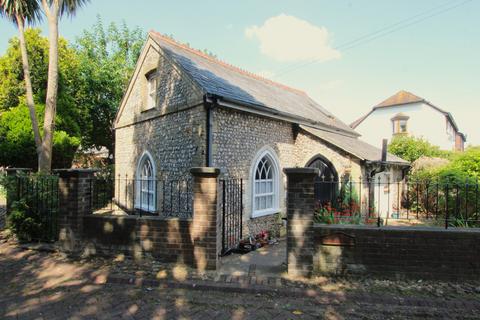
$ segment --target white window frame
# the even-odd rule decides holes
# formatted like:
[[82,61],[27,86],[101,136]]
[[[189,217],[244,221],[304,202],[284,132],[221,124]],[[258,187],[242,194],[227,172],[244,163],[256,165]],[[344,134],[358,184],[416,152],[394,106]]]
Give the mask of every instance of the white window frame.
[[158,77],[158,73],[155,71],[153,71],[146,75],[147,81],[147,93],[146,110],[151,109],[156,107],[157,101],[157,92],[158,82],[157,84]]
[[[156,180],[155,178],[156,174],[156,167],[153,158],[149,152],[145,151],[138,163],[136,171],[135,188],[135,208],[143,211],[150,212],[155,212],[157,207]],[[144,169],[147,161],[150,165],[151,176],[144,178]],[[144,195],[145,193],[148,201],[142,201],[145,199]],[[148,200],[151,196],[152,201]]]
[[[252,212],[251,217],[255,218],[278,213],[279,211],[279,195],[280,169],[277,158],[274,152],[268,149],[260,152],[257,156],[251,171],[251,180]],[[272,173],[272,179],[256,179],[256,174],[258,169],[261,162],[265,157],[271,165],[270,169]],[[272,195],[272,205],[270,208],[262,209],[256,209],[256,198],[267,197]],[[258,193],[257,195],[257,182],[264,183],[272,182],[272,192]]]
[[[407,134],[408,132],[408,119],[400,118],[401,119],[397,119],[399,118],[392,120],[393,128],[393,134]],[[404,125],[405,129],[403,132],[402,127],[402,122]]]

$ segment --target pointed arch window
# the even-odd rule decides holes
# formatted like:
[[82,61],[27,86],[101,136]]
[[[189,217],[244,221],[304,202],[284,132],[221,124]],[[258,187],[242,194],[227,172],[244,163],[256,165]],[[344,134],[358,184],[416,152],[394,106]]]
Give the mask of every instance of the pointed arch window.
[[135,183],[136,193],[136,199],[135,208],[142,210],[152,212],[156,210],[156,189],[155,172],[155,168],[153,160],[149,153],[147,151],[141,158],[137,167],[136,179]]
[[278,184],[279,182],[279,170],[274,157],[269,151],[261,154],[256,163],[253,172],[253,206],[252,217],[257,217],[278,212],[279,188]]

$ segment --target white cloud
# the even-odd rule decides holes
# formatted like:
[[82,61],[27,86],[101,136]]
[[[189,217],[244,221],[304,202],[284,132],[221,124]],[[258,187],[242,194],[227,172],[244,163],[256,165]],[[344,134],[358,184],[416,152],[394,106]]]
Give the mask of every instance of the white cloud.
[[248,39],[259,39],[261,53],[278,61],[284,62],[295,61],[301,61],[313,59],[320,61],[325,61],[340,58],[341,54],[330,46],[330,34],[326,28],[313,25],[307,21],[289,15],[282,14],[267,19],[262,26],[250,26],[245,29],[245,34]]

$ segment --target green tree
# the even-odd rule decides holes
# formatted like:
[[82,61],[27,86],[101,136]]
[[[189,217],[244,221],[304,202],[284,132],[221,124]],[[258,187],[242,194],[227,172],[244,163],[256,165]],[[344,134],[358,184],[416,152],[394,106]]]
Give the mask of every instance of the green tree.
[[86,125],[82,134],[82,146],[99,148],[106,147],[112,154],[113,150],[113,123],[116,112],[134,69],[146,36],[140,28],[129,29],[124,22],[119,26],[113,23],[106,28],[98,16],[94,27],[84,31],[82,35],[77,39],[75,45],[79,59],[80,84],[77,88],[77,93],[79,97],[78,104],[88,109],[88,125]]
[[32,126],[38,160],[40,163],[41,156],[43,152],[42,147],[42,140],[38,126],[38,121],[36,116],[32,85],[30,74],[30,69],[24,33],[25,24],[33,24],[41,19],[40,12],[40,7],[38,1],[34,0],[0,0],[0,15],[4,16],[11,20],[17,27],[19,31],[19,40],[22,62],[23,71],[26,94],[26,99],[29,111],[29,114]]
[[[68,136],[81,138],[82,148],[98,147],[106,147],[113,153],[113,135],[112,128],[115,115],[119,104],[133,71],[144,41],[145,33],[138,28],[128,29],[124,23],[119,26],[112,24],[106,29],[99,19],[97,23],[86,31],[71,45],[63,38],[59,38],[59,72],[57,110],[58,116],[55,120],[55,129],[64,131]],[[24,74],[22,69],[19,39],[15,37],[10,40],[6,53],[0,57],[0,118],[6,115],[5,112],[25,104],[25,95]],[[25,37],[29,59],[32,63],[31,68],[32,89],[35,104],[44,106],[48,76],[49,46],[47,38],[42,36],[40,29],[25,29]],[[15,157],[3,157],[3,165],[19,166],[24,161]],[[20,153],[22,148],[26,152],[26,145],[18,146]],[[2,130],[13,130],[14,128],[4,126]],[[53,166],[57,167],[59,162],[54,158]],[[29,153],[29,164],[34,157]],[[37,164],[28,166],[36,169]],[[5,162],[6,158],[15,162]],[[28,144],[28,153],[32,147]],[[54,150],[55,157],[58,153]],[[6,143],[4,139],[1,143]]]
[[439,157],[448,158],[451,152],[439,150],[439,147],[435,146],[431,144],[427,141],[423,139],[409,136],[397,136],[393,138],[388,147],[388,151],[393,154],[398,156],[403,159],[412,162],[423,156],[432,157]]
[[469,179],[473,179],[480,178],[480,146],[473,146],[466,149],[465,152],[457,153],[453,155],[450,164],[440,169],[440,173],[446,174],[449,172],[456,173],[456,176],[459,176],[459,180],[468,177]]
[[[19,30],[20,48],[21,48],[23,69],[27,100],[38,158],[38,170],[44,172],[50,172],[52,163],[52,154],[57,106],[59,81],[59,42],[58,23],[61,16],[68,15],[73,16],[78,9],[89,0],[0,0],[0,13],[5,16],[16,24]],[[47,19],[49,34],[49,42],[47,83],[45,96],[45,107],[43,125],[43,135],[40,135],[35,109],[28,57],[24,35],[24,29],[25,23],[33,23],[39,20],[40,16],[41,7]]]
[[[36,148],[30,121],[29,116],[29,111],[25,101],[21,101],[19,105],[3,112],[0,118],[0,166],[14,165],[20,167],[36,168],[37,164],[36,152]],[[65,131],[62,123],[66,123],[59,115],[56,120],[57,122],[57,128],[53,140],[53,152],[55,160],[53,163],[53,168],[60,168],[69,167],[76,151],[80,143],[80,139],[70,135]],[[36,108],[37,118],[42,122],[45,108],[43,104],[37,104]]]
[[[80,80],[77,55],[75,49],[69,46],[65,39],[60,38],[59,45],[59,54],[60,58],[59,63],[60,74],[58,100],[58,112],[62,118],[62,123],[67,127],[67,132],[75,136],[79,136],[82,129],[82,121],[85,117],[87,111],[78,104],[77,90]],[[25,98],[25,89],[19,44],[19,39],[15,37],[9,40],[9,46],[6,51],[5,55],[0,57],[0,112],[18,106],[20,101]],[[26,29],[25,36],[29,60],[33,62],[31,68],[32,90],[36,104],[41,103],[45,100],[45,90],[47,82],[48,56],[48,39],[42,36],[40,29]]]

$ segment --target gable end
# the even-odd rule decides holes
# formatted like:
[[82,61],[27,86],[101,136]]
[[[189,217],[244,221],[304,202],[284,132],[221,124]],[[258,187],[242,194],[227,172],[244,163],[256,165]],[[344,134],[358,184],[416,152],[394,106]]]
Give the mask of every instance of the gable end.
[[[165,52],[149,37],[140,55],[134,72],[120,105],[115,122],[116,128],[132,124],[169,113],[178,111],[202,103],[203,99],[203,90],[169,57],[168,53]],[[147,82],[153,73],[156,78],[155,108],[147,109],[147,96],[152,93],[147,91]]]

